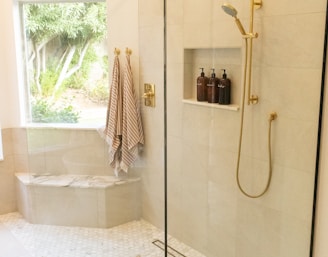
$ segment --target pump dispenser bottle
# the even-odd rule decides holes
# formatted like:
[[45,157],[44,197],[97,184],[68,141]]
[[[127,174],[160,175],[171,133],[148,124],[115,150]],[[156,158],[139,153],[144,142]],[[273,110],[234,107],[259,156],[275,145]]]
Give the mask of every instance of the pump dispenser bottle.
[[197,101],[207,101],[208,97],[207,96],[207,85],[209,81],[208,77],[206,77],[204,72],[204,68],[199,68],[202,70],[200,75],[197,79]]
[[226,105],[230,104],[231,92],[231,83],[230,79],[227,78],[226,70],[224,69],[222,69],[224,72],[218,86],[218,95],[219,93],[218,102],[220,104]]
[[207,85],[208,103],[218,103],[218,89],[219,79],[216,77],[215,70],[213,67],[211,77],[209,80],[209,83]]

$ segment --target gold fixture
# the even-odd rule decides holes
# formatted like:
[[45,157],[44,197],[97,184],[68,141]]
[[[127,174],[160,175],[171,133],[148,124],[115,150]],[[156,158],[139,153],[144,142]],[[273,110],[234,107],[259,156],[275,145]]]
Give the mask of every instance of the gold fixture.
[[253,39],[258,37],[258,33],[253,33],[254,13],[254,9],[259,9],[262,5],[262,0],[250,0],[250,20],[249,31],[247,34],[241,22],[237,17],[237,11],[232,5],[225,3],[222,6],[222,8],[227,14],[232,16],[235,20],[237,26],[242,35],[245,40],[246,48],[246,55],[244,69],[249,72],[245,72],[244,79],[244,86],[246,86],[246,80],[247,82],[248,94],[247,92],[248,98],[247,103],[248,105],[253,104],[258,104],[258,96],[254,95],[251,96],[251,89],[252,61],[252,57]]
[[[254,15],[254,9],[258,9],[262,7],[262,0],[254,1],[255,0],[250,0],[250,16],[249,35],[254,35],[247,38],[245,38],[247,50],[245,51],[248,52],[249,50],[249,63],[245,62],[245,68],[246,70],[248,65],[248,100],[247,105],[253,104],[257,104],[258,102],[258,96],[254,95],[251,96],[251,87],[252,67],[252,60],[253,42],[253,38],[257,38],[258,37],[258,33],[254,33],[253,31]],[[247,40],[249,40],[249,48],[248,50],[247,44]],[[246,80],[246,77],[243,79]]]
[[236,178],[238,187],[243,194],[248,197],[253,198],[258,198],[265,194],[268,190],[271,183],[272,173],[271,138],[271,131],[272,123],[277,117],[277,113],[273,112],[269,114],[268,143],[269,170],[268,178],[264,190],[260,193],[256,195],[252,195],[246,192],[241,185],[239,176],[240,170],[241,146],[242,146],[243,130],[245,108],[246,88],[247,86],[247,104],[257,104],[260,98],[256,95],[251,94],[251,88],[252,66],[252,57],[253,39],[258,37],[258,33],[253,33],[254,13],[254,9],[259,9],[262,5],[262,0],[250,0],[250,20],[249,31],[247,34],[241,22],[237,17],[237,11],[234,7],[229,4],[223,4],[222,9],[229,15],[235,18],[235,22],[245,41],[245,61],[243,79],[241,112],[240,131],[238,150],[237,166],[236,169]]
[[[120,49],[116,48],[114,48],[114,53],[116,56],[120,55],[120,51],[121,53]],[[132,54],[132,50],[128,48],[127,47],[125,52],[127,56],[128,54],[129,56]]]
[[269,121],[272,121],[276,119],[277,117],[277,113],[275,112],[271,112],[269,115]]
[[120,49],[116,48],[115,47],[114,52],[115,56],[118,56],[120,53]]
[[249,101],[248,99],[249,103],[253,104],[257,104],[258,102],[258,96],[254,95],[251,95],[251,97],[249,97]]
[[258,1],[254,1],[254,8],[257,9],[261,8],[262,6],[262,0],[256,0]]
[[[239,145],[238,152],[237,164],[236,173],[236,179],[239,190],[246,196],[250,198],[258,198],[264,195],[268,190],[271,183],[272,175],[272,154],[271,139],[271,135],[272,121],[273,121],[278,118],[277,117],[277,113],[272,111],[269,115],[269,119],[268,120],[269,124],[268,129],[268,138],[267,136],[268,144],[268,151],[269,165],[269,169],[267,181],[265,186],[263,190],[259,194],[253,195],[246,192],[243,188],[240,181],[240,166],[241,148],[243,132],[243,127],[244,109],[244,105],[243,103],[242,108],[241,120],[240,131]],[[243,90],[243,99],[245,96],[245,90]]]
[[126,48],[126,52],[125,50],[126,55],[130,56],[132,54],[132,50],[128,48]]
[[144,86],[144,93],[142,97],[144,98],[144,105],[146,106],[155,107],[155,85],[153,84],[145,83]]

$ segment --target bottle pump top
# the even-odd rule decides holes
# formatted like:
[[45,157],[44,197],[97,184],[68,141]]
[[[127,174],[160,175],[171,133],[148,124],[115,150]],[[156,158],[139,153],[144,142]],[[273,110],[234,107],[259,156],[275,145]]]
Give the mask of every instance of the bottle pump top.
[[211,77],[214,78],[216,77],[215,70],[214,68],[211,69],[212,71]]
[[201,75],[201,77],[204,77],[205,76],[204,69],[205,68],[198,68],[202,70]]
[[224,71],[223,75],[223,79],[226,79],[227,77],[226,70],[225,69],[221,69]]

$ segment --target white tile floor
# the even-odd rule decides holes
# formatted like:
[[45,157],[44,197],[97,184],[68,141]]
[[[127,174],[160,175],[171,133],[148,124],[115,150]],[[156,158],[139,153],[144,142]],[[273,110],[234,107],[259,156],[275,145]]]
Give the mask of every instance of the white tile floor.
[[[164,256],[163,251],[151,243],[155,239],[163,240],[163,232],[144,220],[130,222],[110,229],[55,226],[49,225],[39,225],[27,223],[19,213],[8,213],[10,214],[0,215],[0,257],[138,257],[159,257]],[[204,257],[204,256],[173,238],[169,237],[169,245],[170,245],[188,257]]]

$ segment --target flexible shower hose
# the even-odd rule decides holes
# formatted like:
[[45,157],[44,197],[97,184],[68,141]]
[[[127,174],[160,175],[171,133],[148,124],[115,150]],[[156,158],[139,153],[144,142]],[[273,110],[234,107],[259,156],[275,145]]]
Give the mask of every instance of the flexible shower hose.
[[239,141],[238,154],[236,170],[236,178],[238,187],[241,192],[246,196],[250,198],[258,198],[262,196],[267,192],[269,188],[271,183],[272,173],[272,167],[271,134],[271,129],[272,121],[276,119],[277,115],[275,112],[270,113],[269,119],[268,138],[268,149],[269,165],[269,169],[268,178],[264,189],[261,193],[254,195],[247,193],[243,188],[240,182],[240,176],[239,178],[240,170],[240,166],[241,150],[243,134],[244,121],[245,103],[246,80],[247,71],[248,55],[248,42],[246,38],[245,40],[246,49],[245,54],[244,79],[242,97],[241,110],[240,133]]

